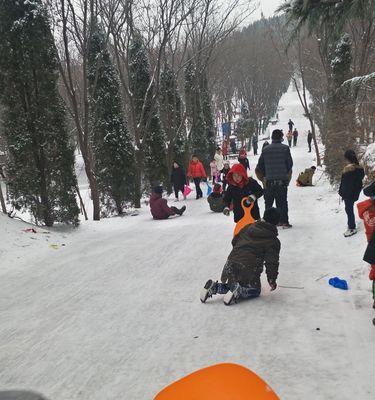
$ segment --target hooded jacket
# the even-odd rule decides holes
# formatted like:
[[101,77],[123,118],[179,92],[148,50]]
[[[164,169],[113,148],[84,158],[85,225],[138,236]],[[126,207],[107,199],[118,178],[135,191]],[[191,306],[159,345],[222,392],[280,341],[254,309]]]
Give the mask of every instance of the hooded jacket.
[[343,172],[341,177],[341,181],[339,191],[339,195],[345,200],[350,200],[357,201],[363,186],[362,181],[364,177],[364,169],[360,165],[356,164],[349,164],[343,168]]
[[289,182],[291,178],[293,163],[289,147],[281,143],[281,140],[273,140],[271,144],[263,148],[261,156],[259,158],[257,166],[255,171],[258,178],[265,183],[268,181],[277,180]]
[[166,199],[163,199],[161,194],[157,193],[153,193],[150,198],[150,207],[151,213],[154,219],[166,219],[170,216],[175,215],[175,212],[168,206],[167,201]]
[[197,162],[194,162],[192,159],[189,164],[188,173],[187,171],[187,176],[194,178],[206,178],[206,174],[202,163],[198,160]]
[[[259,278],[263,270],[263,264],[265,264],[267,277],[270,280],[275,281],[278,275],[279,257],[281,246],[278,236],[278,232],[276,226],[262,220],[253,224],[248,225],[241,230],[240,233],[233,238],[232,243],[233,248],[228,257],[229,262],[241,264],[252,271],[253,275],[249,277],[248,270],[246,276],[249,283],[256,282]],[[221,277],[225,279],[230,277]]]
[[315,170],[311,168],[308,168],[304,170],[306,171],[300,173],[297,180],[302,186],[313,186],[312,183],[312,179],[315,172]]
[[[257,181],[250,177],[247,177],[247,173],[244,167],[240,164],[234,164],[228,173],[226,179],[229,185],[225,193],[224,200],[225,206],[229,208],[232,202],[233,204],[234,221],[237,222],[244,216],[244,213],[241,204],[242,199],[250,195],[254,195],[258,200],[263,194],[263,190]],[[256,220],[260,219],[260,214],[258,204],[256,200],[250,215]],[[234,172],[242,176],[242,181],[238,184],[234,182],[233,177]]]

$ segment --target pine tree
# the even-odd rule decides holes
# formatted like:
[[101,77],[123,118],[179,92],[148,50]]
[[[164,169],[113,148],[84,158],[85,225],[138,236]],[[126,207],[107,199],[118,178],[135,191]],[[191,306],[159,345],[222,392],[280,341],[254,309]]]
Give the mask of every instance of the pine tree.
[[134,113],[136,120],[132,122],[138,130],[139,153],[137,159],[137,168],[143,169],[146,181],[151,185],[158,183],[165,182],[167,173],[166,160],[165,134],[161,122],[159,114],[159,107],[155,99],[153,99],[154,86],[151,81],[150,65],[143,42],[139,35],[134,35],[131,42],[128,55],[129,59],[129,87],[133,97]]
[[167,150],[167,164],[170,169],[173,160],[176,160],[183,165],[187,165],[186,132],[185,125],[183,119],[182,101],[178,90],[176,78],[174,72],[168,64],[166,64],[161,74],[160,83],[160,113],[163,125],[165,129],[168,147]]
[[201,96],[202,110],[204,118],[205,124],[207,144],[208,157],[212,157],[215,152],[215,139],[216,137],[215,132],[215,128],[214,117],[211,104],[211,97],[209,91],[208,85],[208,81],[205,73],[202,74],[201,81],[201,91],[200,89]]
[[134,148],[122,106],[122,101],[120,93],[118,76],[110,58],[110,54],[106,46],[104,35],[95,20],[92,25],[89,46],[88,73],[90,100],[90,121],[93,135],[94,166],[104,214],[112,214],[115,208],[118,214],[122,214],[126,203],[132,201],[134,197]]
[[4,133],[8,144],[11,161],[8,166],[9,192],[15,206],[30,211],[37,222],[42,221],[48,226],[52,226],[54,222],[61,222],[77,224],[79,211],[75,197],[76,177],[74,171],[74,151],[69,142],[65,119],[65,110],[57,89],[58,73],[58,60],[46,12],[41,0],[22,0],[14,1],[0,0],[0,79],[2,83],[3,91],[0,95],[4,108]]
[[189,139],[191,152],[199,157],[199,159],[204,162],[206,167],[209,163],[209,156],[210,158],[208,147],[207,130],[204,113],[203,114],[199,81],[194,63],[190,60],[185,69],[185,90],[187,118],[190,126],[190,135]]

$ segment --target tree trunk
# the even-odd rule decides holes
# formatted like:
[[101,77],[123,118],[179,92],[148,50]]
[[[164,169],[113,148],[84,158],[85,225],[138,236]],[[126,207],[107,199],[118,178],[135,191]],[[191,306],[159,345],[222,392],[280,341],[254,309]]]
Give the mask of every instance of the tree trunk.
[[89,183],[91,194],[91,198],[93,202],[93,220],[100,221],[100,198],[96,178],[94,175],[93,170],[92,160],[85,151],[81,147],[82,154],[84,161],[85,169],[86,173]]
[[4,198],[3,195],[1,184],[1,181],[0,184],[0,199],[2,210],[2,212],[6,214],[7,212],[7,211]]
[[136,159],[135,180],[134,204],[135,208],[141,208],[142,183],[142,172],[141,174],[142,166],[142,156],[140,150],[136,150],[135,159]]
[[78,183],[76,187],[77,194],[79,198],[81,209],[81,211],[84,215],[86,222],[88,219],[88,218],[84,203],[81,196],[78,185]]

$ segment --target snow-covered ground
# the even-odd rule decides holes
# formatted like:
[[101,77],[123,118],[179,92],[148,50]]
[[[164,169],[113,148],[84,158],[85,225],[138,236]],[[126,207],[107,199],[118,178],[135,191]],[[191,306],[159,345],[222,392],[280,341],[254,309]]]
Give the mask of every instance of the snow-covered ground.
[[[164,221],[153,221],[146,206],[138,216],[84,222],[77,230],[63,229],[42,230],[36,227],[37,233],[23,232],[28,225],[0,215],[0,390],[15,388],[40,391],[51,400],[97,400],[110,399],[149,400],[167,384],[195,370],[215,363],[232,362],[244,365],[263,377],[283,400],[352,400],[374,400],[375,394],[373,375],[375,370],[374,327],[372,323],[370,282],[367,278],[368,268],[361,260],[366,243],[363,229],[355,236],[345,239],[342,234],[346,228],[345,213],[336,193],[317,170],[315,188],[298,188],[292,183],[289,190],[290,219],[293,229],[279,231],[282,245],[279,285],[299,288],[280,288],[271,293],[265,282],[260,298],[225,308],[220,295],[202,305],[199,300],[200,289],[208,278],[218,278],[230,249],[233,226],[232,218],[210,212],[206,200],[186,200],[187,212],[181,217]],[[285,132],[287,120],[292,118],[301,134],[297,147],[291,150],[295,163],[293,183],[299,171],[315,163],[313,153],[308,153],[305,132],[308,127],[295,92],[289,91],[281,100],[280,122]],[[335,276],[349,280],[349,291],[341,291],[328,285],[328,279]],[[253,171],[258,158],[250,155]],[[209,398],[209,387],[204,398]]]

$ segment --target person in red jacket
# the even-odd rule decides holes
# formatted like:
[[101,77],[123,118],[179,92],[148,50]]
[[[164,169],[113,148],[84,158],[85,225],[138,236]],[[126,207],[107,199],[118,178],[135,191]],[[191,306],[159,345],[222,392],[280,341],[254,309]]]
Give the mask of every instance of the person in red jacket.
[[179,215],[181,216],[186,209],[186,206],[184,206],[179,209],[175,207],[168,207],[167,200],[162,198],[163,188],[162,186],[157,186],[153,188],[153,192],[150,198],[150,208],[153,219],[159,220],[168,218],[174,215]]
[[371,267],[369,275],[369,279],[373,281],[372,287],[373,291],[373,308],[375,308],[375,181],[363,189],[363,193],[370,198],[357,204],[358,212],[360,218],[364,221],[366,237],[367,237],[368,245],[364,255],[363,260],[369,263]]
[[229,185],[225,193],[224,198],[225,208],[222,212],[226,215],[230,215],[230,206],[233,205],[233,210],[234,222],[238,222],[244,215],[244,213],[241,202],[244,197],[248,197],[248,200],[255,203],[251,212],[252,217],[256,220],[260,219],[260,213],[257,201],[263,194],[263,190],[256,180],[248,176],[246,171],[242,164],[234,164],[227,175],[227,181]]
[[196,155],[193,155],[188,168],[187,176],[192,178],[194,182],[196,189],[196,199],[202,198],[203,196],[202,189],[201,191],[200,185],[201,179],[206,180],[206,174],[202,163],[201,163]]

